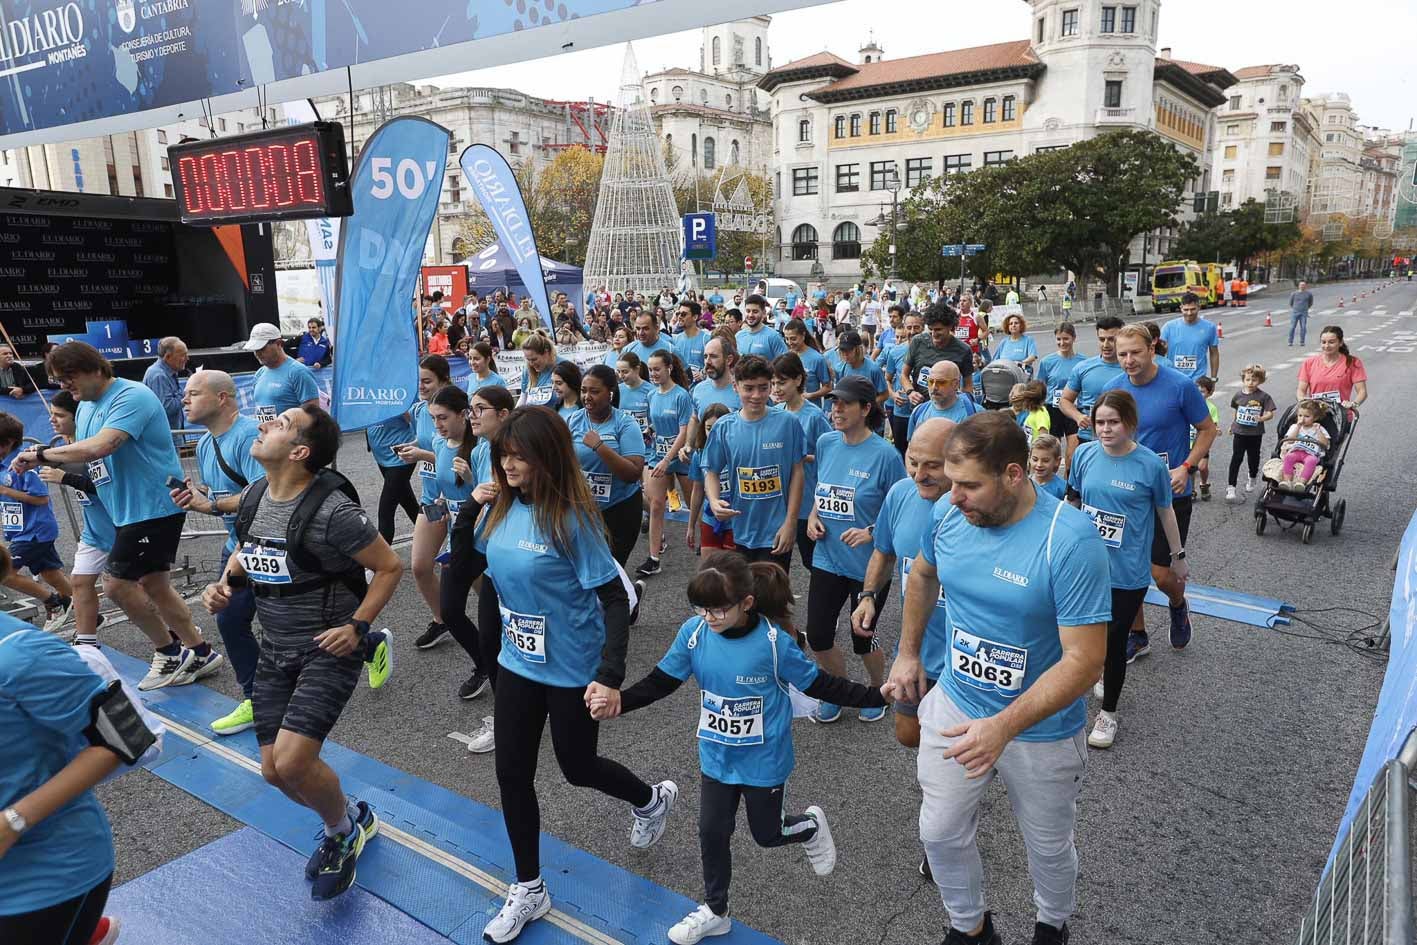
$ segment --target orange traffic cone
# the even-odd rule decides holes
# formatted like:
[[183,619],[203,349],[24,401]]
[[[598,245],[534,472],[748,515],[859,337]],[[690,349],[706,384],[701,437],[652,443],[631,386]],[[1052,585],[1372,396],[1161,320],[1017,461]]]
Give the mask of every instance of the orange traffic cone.
[[1217,325],[1217,337],[1223,340],[1223,322],[1219,322]]
[[1345,298],[1341,296],[1338,301],[1338,306],[1340,309],[1345,307]]
[[1270,313],[1266,311],[1264,326],[1265,328],[1273,327],[1272,323],[1272,319]]

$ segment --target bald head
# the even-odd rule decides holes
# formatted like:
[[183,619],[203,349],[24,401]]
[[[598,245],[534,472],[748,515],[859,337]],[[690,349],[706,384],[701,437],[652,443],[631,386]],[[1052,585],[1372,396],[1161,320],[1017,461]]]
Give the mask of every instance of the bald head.
[[944,418],[933,418],[919,425],[909,442],[906,454],[907,469],[916,486],[920,497],[932,502],[938,499],[952,487],[944,472],[944,445],[955,425],[954,421]]
[[959,368],[953,361],[942,360],[936,362],[929,370],[929,393],[936,406],[946,408],[953,405],[960,385],[961,375]]
[[196,373],[188,380],[183,398],[184,412],[189,423],[204,426],[216,433],[226,432],[239,413],[236,386],[231,376],[225,372],[217,370],[203,370]]

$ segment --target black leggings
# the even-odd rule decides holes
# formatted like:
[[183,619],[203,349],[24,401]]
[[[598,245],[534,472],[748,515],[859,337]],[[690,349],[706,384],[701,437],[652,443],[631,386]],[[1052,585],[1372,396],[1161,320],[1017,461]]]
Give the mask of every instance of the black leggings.
[[1148,588],[1122,589],[1113,588],[1111,592],[1112,606],[1112,617],[1109,623],[1104,678],[1104,692],[1102,710],[1115,713],[1125,680],[1126,670],[1126,643],[1133,623],[1144,601]]
[[808,518],[799,518],[797,525],[796,543],[803,565],[810,571],[812,567],[814,558],[815,541],[808,534],[807,526]]
[[622,567],[627,565],[630,556],[639,538],[644,506],[642,490],[637,490],[633,495],[616,504],[602,509],[601,514],[609,532],[612,555]]
[[1233,437],[1232,455],[1230,460],[1228,485],[1234,487],[1237,483],[1237,477],[1242,459],[1248,460],[1248,469],[1250,478],[1255,479],[1259,473],[1261,447],[1263,439],[1263,434],[1244,434],[1236,433]]
[[575,787],[590,787],[635,806],[647,807],[654,798],[652,788],[622,765],[597,755],[598,726],[584,703],[584,687],[551,687],[509,671],[495,688],[495,731],[496,772],[505,824],[514,859],[518,883],[529,883],[540,877],[539,839],[540,813],[535,788],[535,777],[542,734],[549,716],[554,754],[567,781]]
[[103,914],[113,878],[111,874],[96,886],[73,898],[46,908],[23,914],[0,917],[0,941],[8,945],[87,945]]
[[909,411],[902,413],[903,408],[897,406],[889,418],[893,444],[903,459],[905,455],[908,443],[908,431],[911,414]]
[[383,479],[383,484],[379,498],[377,518],[378,530],[387,543],[393,541],[395,529],[395,511],[401,507],[408,516],[410,522],[415,521],[419,510],[418,504],[410,485],[415,466],[401,464],[393,467],[378,466]]
[[814,837],[817,831],[816,820],[805,815],[787,815],[784,810],[785,785],[766,787],[725,784],[703,774],[701,789],[701,803],[698,827],[705,889],[705,901],[716,915],[726,915],[728,911],[728,893],[732,875],[731,838],[735,829],[740,797],[746,805],[749,828],[753,838],[760,847],[768,848],[804,842]]
[[[443,567],[440,584],[440,610],[444,624],[453,637],[471,658],[479,672],[488,673],[478,628],[467,616],[467,604],[472,585],[475,580],[475,559],[479,557],[475,550],[475,522],[479,510],[472,501],[463,504],[457,519],[451,524],[450,559]],[[492,626],[500,628],[500,619]],[[484,582],[484,586],[491,586],[489,579]]]
[[[812,568],[810,578],[808,597],[807,636],[813,652],[827,652],[834,647],[837,627],[842,607],[849,602],[851,613],[856,609],[863,586],[862,582],[819,569]],[[881,648],[877,633],[867,637],[859,636],[853,632],[851,636],[853,653],[863,656]],[[885,602],[889,600],[891,582],[887,580],[877,593],[877,619]]]

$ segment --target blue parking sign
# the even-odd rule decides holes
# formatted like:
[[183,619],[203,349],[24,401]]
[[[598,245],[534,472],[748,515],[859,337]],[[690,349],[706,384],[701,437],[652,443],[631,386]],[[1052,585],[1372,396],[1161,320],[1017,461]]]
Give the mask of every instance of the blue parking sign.
[[708,260],[717,256],[715,215],[711,213],[691,213],[683,216],[684,258],[691,260]]

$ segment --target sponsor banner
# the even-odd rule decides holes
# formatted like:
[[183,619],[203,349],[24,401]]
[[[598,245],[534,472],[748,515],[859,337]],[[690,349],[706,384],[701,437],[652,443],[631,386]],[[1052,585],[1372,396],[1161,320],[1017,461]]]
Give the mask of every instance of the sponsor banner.
[[[557,346],[557,360],[571,360],[584,371],[591,366],[602,362],[611,349],[607,343],[591,342],[568,346]],[[525,354],[519,349],[510,351],[498,351],[494,357],[495,367],[508,387],[514,392],[520,392],[522,375],[525,369]]]
[[545,324],[551,324],[551,310],[541,260],[522,195],[512,169],[504,157],[487,144],[476,144],[464,149],[460,159],[460,165],[499,238],[499,243],[510,257],[510,261],[524,284],[533,304]]
[[332,414],[344,430],[359,430],[403,413],[416,400],[418,381],[418,342],[411,303],[416,290],[423,250],[440,198],[450,136],[448,130],[422,118],[398,117],[382,124],[365,143],[350,176],[355,213],[341,227],[336,284],[335,324],[342,344],[336,361]]

